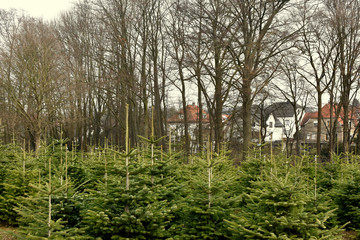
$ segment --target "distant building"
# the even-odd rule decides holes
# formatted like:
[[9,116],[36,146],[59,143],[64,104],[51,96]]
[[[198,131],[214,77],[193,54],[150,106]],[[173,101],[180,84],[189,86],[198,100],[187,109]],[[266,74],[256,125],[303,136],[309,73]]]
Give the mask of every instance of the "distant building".
[[[190,146],[193,150],[197,149],[195,147],[198,142],[199,124],[199,119],[200,111],[198,106],[194,104],[186,106],[187,110],[187,115],[188,127],[189,135],[191,139],[191,146]],[[181,109],[170,117],[169,117],[167,121],[168,125],[172,132],[172,141],[181,141],[185,134],[184,115],[184,111],[185,110]],[[202,124],[203,142],[207,141],[209,135],[212,129],[210,123],[210,117],[208,113],[203,109],[201,113],[202,115]],[[229,125],[225,123],[230,119],[230,115],[224,113],[222,115],[222,119],[224,123],[224,138],[226,139],[228,135]]]
[[[185,110],[181,109],[169,118],[168,118],[167,122],[172,132],[172,136],[173,140],[180,140],[184,137],[185,133],[184,116],[184,111]],[[200,111],[198,106],[194,104],[186,106],[187,110],[187,118],[189,130],[189,135],[192,141],[196,141],[197,140],[199,124],[199,117]],[[204,140],[206,139],[205,136],[210,123],[210,118],[208,113],[203,109],[201,113],[202,115],[202,122],[203,126]]]
[[[320,140],[324,143],[329,141],[329,129],[331,116],[330,112],[331,108],[329,103],[322,107],[321,111],[322,119],[321,123],[318,122],[318,112],[310,112],[306,113],[301,123],[301,136],[302,140],[308,143],[315,143],[317,138],[317,128],[318,124],[321,124],[321,133]],[[359,117],[358,114],[358,108],[354,111],[349,111],[349,123],[350,135],[354,134],[357,126]],[[336,128],[337,141],[343,141],[343,122],[344,114],[342,109],[337,119],[337,130]],[[334,106],[332,116],[334,122],[336,115],[335,114],[337,106]]]
[[[265,139],[266,142],[273,141],[281,141],[284,139],[293,139],[296,132],[296,128],[295,113],[293,106],[290,102],[278,102],[270,105],[262,110],[261,109],[257,111],[254,120],[253,129],[258,132],[260,131],[261,121],[265,130],[266,130]],[[296,108],[298,118],[301,117],[302,109],[298,104]]]

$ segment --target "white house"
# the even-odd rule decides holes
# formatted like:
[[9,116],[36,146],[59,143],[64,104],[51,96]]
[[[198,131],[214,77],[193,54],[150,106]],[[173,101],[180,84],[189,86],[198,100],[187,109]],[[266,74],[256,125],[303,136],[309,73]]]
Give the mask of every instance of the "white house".
[[[280,141],[287,138],[292,139],[296,131],[295,118],[295,113],[292,104],[289,102],[280,102],[272,104],[264,110],[264,114],[265,124],[266,128],[265,141]],[[301,114],[301,110],[300,106],[297,106],[297,115],[300,116]],[[260,126],[257,127],[260,129]]]

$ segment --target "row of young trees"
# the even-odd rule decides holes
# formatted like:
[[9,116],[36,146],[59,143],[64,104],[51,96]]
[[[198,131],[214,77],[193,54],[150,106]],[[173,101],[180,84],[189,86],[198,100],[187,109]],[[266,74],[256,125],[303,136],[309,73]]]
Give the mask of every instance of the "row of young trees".
[[[286,0],[184,0],[91,0],[75,3],[73,8],[51,23],[17,14],[16,11],[1,11],[1,25],[0,108],[5,142],[9,142],[14,138],[26,139],[32,149],[39,149],[41,139],[67,137],[84,149],[89,145],[102,145],[106,137],[114,144],[123,146],[125,105],[130,104],[129,117],[132,123],[130,139],[132,146],[139,144],[138,135],[146,137],[150,134],[150,108],[154,105],[155,136],[164,136],[167,132],[166,121],[174,92],[179,93],[181,105],[184,111],[185,137],[184,150],[189,151],[189,134],[186,107],[190,94],[195,95],[201,112],[205,108],[209,113],[215,146],[219,146],[224,139],[222,114],[225,109],[241,110],[242,150],[248,150],[251,141],[252,105],[262,101],[265,92],[279,93],[295,107],[313,96],[320,112],[323,97],[328,94],[336,116],[344,115],[344,141],[345,152],[349,150],[349,120],[350,104],[358,92],[359,54],[359,32],[360,2],[356,0],[339,1],[317,0],[290,1]],[[330,149],[334,149],[338,117],[334,117],[328,130],[330,137]],[[203,145],[202,114],[199,115],[198,145]],[[317,150],[320,154],[320,140],[321,124],[318,124]],[[322,121],[320,114],[318,122]]]
[[117,147],[105,144],[105,148],[94,148],[86,152],[80,152],[75,149],[69,151],[66,140],[54,141],[41,147],[38,154],[28,153],[24,148],[14,144],[0,145],[0,159],[4,168],[0,168],[0,223],[17,227],[16,237],[22,239],[200,239],[342,239],[341,232],[345,230],[356,232],[360,230],[359,207],[360,189],[358,183],[360,176],[358,156],[334,156],[334,162],[319,163],[316,157],[306,154],[289,158],[281,154],[275,156],[271,154],[266,155],[259,149],[248,153],[248,159],[240,166],[234,165],[224,145],[219,153],[213,152],[209,142],[205,151],[196,156],[192,156],[187,164],[179,152],[165,151],[153,145],[157,139],[151,137],[142,141],[148,142],[147,147],[118,152]]

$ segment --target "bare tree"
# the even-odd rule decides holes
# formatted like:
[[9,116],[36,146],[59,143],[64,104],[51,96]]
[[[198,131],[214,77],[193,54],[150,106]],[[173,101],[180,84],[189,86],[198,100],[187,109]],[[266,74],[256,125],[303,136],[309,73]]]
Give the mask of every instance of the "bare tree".
[[[290,52],[286,54],[289,56],[285,57],[281,66],[280,82],[274,83],[274,86],[291,105],[294,113],[294,122],[291,122],[290,125],[286,126],[287,128],[295,130],[295,146],[296,154],[299,155],[300,153],[300,124],[305,112],[307,104],[308,104],[311,92],[307,83],[301,76],[298,72],[298,64],[299,58],[295,55]],[[287,152],[291,154],[292,148],[292,144],[288,146],[289,139],[290,137],[289,132],[293,132],[289,130],[286,134],[287,148]]]
[[51,27],[40,20],[29,18],[24,18],[20,23],[19,27],[12,37],[10,42],[5,43],[7,50],[3,52],[3,59],[5,66],[2,70],[1,78],[3,79],[3,85],[12,104],[14,111],[23,118],[23,127],[28,133],[32,147],[37,152],[40,146],[41,140],[47,130],[52,124],[56,124],[56,120],[57,108],[60,104],[63,89],[60,84],[63,76],[58,66],[62,66],[59,62],[61,58],[59,54],[59,43],[56,37],[55,32]]
[[185,75],[186,63],[186,59],[187,45],[186,41],[187,25],[188,27],[186,16],[183,12],[186,5],[178,0],[173,3],[171,8],[169,12],[169,18],[167,30],[167,35],[169,39],[169,53],[172,58],[175,62],[173,64],[177,66],[175,75],[178,76],[173,80],[180,80],[180,87],[174,81],[174,86],[179,90],[181,94],[182,106],[184,118],[184,129],[185,145],[184,149],[187,156],[190,152],[190,140],[188,118],[188,111],[186,97],[186,82],[188,79]]
[[[63,123],[64,137],[67,137],[80,146],[81,149],[86,149],[87,144],[90,144],[91,137],[90,132],[92,132],[91,127],[95,125],[92,121],[97,118],[101,118],[103,104],[101,100],[96,98],[96,94],[94,91],[97,78],[94,74],[97,70],[95,58],[96,52],[96,48],[95,44],[96,40],[95,32],[97,27],[93,14],[93,7],[86,2],[79,3],[69,12],[63,14],[57,23],[58,37],[63,45],[62,52],[66,57],[66,63],[64,69],[68,75],[69,81],[66,82],[69,96],[69,100],[66,105],[63,115]],[[94,108],[97,101],[100,106],[99,114],[94,118],[93,116]],[[99,128],[95,131],[99,132]],[[98,124],[97,128],[101,127]]]
[[330,27],[335,29],[334,30],[337,46],[336,50],[339,58],[338,60],[339,78],[341,81],[341,93],[340,100],[342,104],[343,112],[343,143],[345,152],[349,152],[350,138],[349,116],[351,115],[351,102],[360,86],[358,80],[360,73],[360,66],[359,62],[360,52],[360,5],[359,1],[348,0],[346,1],[340,1],[336,0],[334,1],[324,1],[328,9],[330,17]]
[[164,126],[164,118],[163,111],[161,105],[161,95],[160,74],[161,53],[162,29],[163,12],[161,10],[162,4],[165,2],[163,1],[148,0],[150,1],[149,8],[150,14],[149,39],[149,45],[150,57],[152,69],[152,78],[153,88],[152,95],[154,99],[155,115],[155,132],[158,137],[165,135]]
[[149,99],[150,91],[149,87],[150,83],[150,72],[151,72],[148,68],[148,62],[150,61],[148,58],[149,40],[149,28],[151,16],[149,9],[150,9],[151,2],[147,0],[143,0],[139,1],[134,1],[134,11],[138,17],[135,17],[133,26],[134,28],[134,37],[137,43],[135,46],[138,52],[138,57],[140,61],[135,67],[137,66],[140,77],[140,81],[138,85],[140,90],[139,95],[139,100],[141,101],[141,105],[139,107],[139,118],[141,119],[139,122],[139,128],[143,130],[143,131],[138,132],[147,138],[149,134]]
[[0,66],[0,71],[1,75],[0,80],[0,101],[1,113],[0,111],[1,126],[3,133],[4,142],[7,143],[11,141],[15,136],[15,129],[19,129],[14,127],[20,122],[15,111],[12,110],[16,108],[15,107],[12,101],[5,88],[6,84],[6,80],[10,78],[11,70],[11,61],[14,50],[15,39],[14,37],[19,30],[21,23],[21,19],[14,10],[10,11],[0,10],[0,42],[2,46],[0,49],[0,55],[1,59]]
[[181,14],[187,15],[188,21],[187,36],[187,49],[188,51],[186,55],[187,69],[191,74],[193,81],[197,87],[197,100],[199,109],[198,116],[198,132],[197,139],[198,149],[201,150],[204,142],[203,135],[203,83],[203,79],[206,74],[204,72],[204,64],[207,57],[208,49],[202,46],[204,39],[203,39],[205,35],[203,30],[204,20],[204,0],[198,0],[192,4],[194,5],[187,5],[189,9],[183,8]]
[[328,23],[328,20],[326,14],[322,5],[315,2],[306,1],[300,10],[304,27],[303,28],[301,34],[301,44],[298,45],[305,63],[298,71],[303,78],[316,90],[317,97],[316,95],[318,113],[317,136],[316,147],[317,151],[317,155],[319,155],[321,150],[321,142],[322,116],[321,112],[322,106],[322,99],[323,95],[328,89],[332,79],[327,78],[327,74],[331,60],[335,53],[336,44],[332,40],[332,31]]
[[228,9],[234,22],[231,27],[232,35],[227,47],[231,54],[233,63],[239,79],[235,84],[242,97],[243,107],[243,150],[247,151],[250,146],[251,138],[251,107],[255,97],[271,80],[280,63],[279,54],[285,50],[291,47],[291,39],[295,31],[291,29],[290,14],[286,11],[289,4],[287,0],[259,0],[253,1],[231,0],[229,2]]
[[106,59],[108,60],[105,66],[109,80],[108,84],[104,90],[104,95],[107,95],[106,104],[116,121],[119,132],[117,138],[120,145],[125,145],[123,136],[125,132],[124,120],[126,103],[130,105],[129,112],[129,120],[133,123],[130,129],[130,139],[132,145],[136,145],[137,137],[139,131],[138,126],[139,119],[137,115],[138,114],[137,91],[137,80],[135,76],[135,58],[132,45],[136,46],[133,41],[131,20],[133,19],[132,11],[133,7],[128,1],[108,0],[104,1],[100,0],[96,2],[97,7],[96,14],[100,21],[105,27],[109,42],[105,53],[109,55]]
[[[193,57],[197,56],[196,60],[197,64],[195,75],[198,80],[198,86],[200,87],[205,99],[210,117],[212,129],[214,133],[215,150],[220,151],[219,145],[223,140],[223,121],[222,117],[224,104],[227,100],[231,90],[233,77],[231,73],[230,62],[228,59],[228,52],[226,45],[229,34],[229,19],[226,10],[226,1],[222,0],[218,0],[214,1],[198,1],[193,3],[191,12],[194,19],[202,19],[201,26],[201,31],[197,37],[197,41],[201,41],[203,48],[207,50],[200,53],[200,49],[195,50]],[[201,80],[199,75],[201,69],[204,69]],[[200,12],[202,15],[198,15]]]

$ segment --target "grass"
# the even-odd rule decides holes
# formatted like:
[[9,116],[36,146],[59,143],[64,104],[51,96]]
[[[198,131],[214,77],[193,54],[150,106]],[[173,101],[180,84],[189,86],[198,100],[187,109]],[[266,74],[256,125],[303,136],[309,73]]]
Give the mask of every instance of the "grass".
[[1,225],[0,228],[0,239],[3,240],[16,240],[16,236],[15,238],[14,234],[16,231],[16,229],[11,227]]
[[[15,240],[17,239],[14,234],[15,232],[16,234],[16,228],[0,225],[0,240]],[[358,239],[357,236],[356,232],[352,231],[347,231],[343,233],[342,239],[345,240],[354,240]]]
[[357,238],[357,233],[354,231],[347,231],[343,233],[343,240],[355,240],[360,238]]

